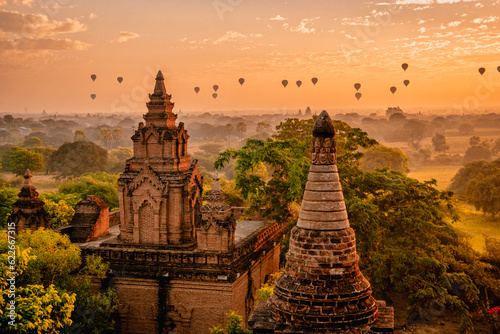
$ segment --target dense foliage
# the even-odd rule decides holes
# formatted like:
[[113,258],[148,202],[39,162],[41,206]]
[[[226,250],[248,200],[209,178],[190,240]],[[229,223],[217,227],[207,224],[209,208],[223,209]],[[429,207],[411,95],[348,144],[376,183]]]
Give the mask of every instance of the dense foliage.
[[[58,333],[62,331],[67,332],[104,333],[113,327],[114,323],[112,316],[118,305],[115,293],[109,290],[98,294],[93,294],[90,290],[92,277],[103,278],[108,270],[99,257],[86,257],[84,267],[81,262],[80,249],[71,243],[68,237],[54,231],[41,229],[34,232],[27,230],[16,236],[15,246],[16,256],[15,266],[16,276],[16,314],[15,319],[16,327],[2,326],[0,333]],[[0,235],[0,310],[6,310],[6,304],[11,300],[8,296],[7,274],[10,270],[9,265],[8,252],[13,242],[7,238],[7,231],[3,230]],[[0,312],[0,320],[3,325],[7,323],[7,313]],[[82,317],[83,313],[95,315],[91,317]]]
[[500,159],[490,162],[482,160],[469,163],[460,169],[453,178],[449,188],[459,195],[463,195],[467,201],[475,206],[477,210],[481,210],[494,216],[500,212]]
[[33,172],[37,172],[43,170],[44,168],[43,156],[40,154],[32,151],[28,151],[27,149],[15,146],[14,146],[2,153],[2,165],[4,169],[18,175],[23,175],[26,171],[26,169],[30,169]]
[[12,211],[12,205],[17,199],[17,195],[19,191],[5,185],[1,185],[0,188],[0,228],[5,228],[8,217]]

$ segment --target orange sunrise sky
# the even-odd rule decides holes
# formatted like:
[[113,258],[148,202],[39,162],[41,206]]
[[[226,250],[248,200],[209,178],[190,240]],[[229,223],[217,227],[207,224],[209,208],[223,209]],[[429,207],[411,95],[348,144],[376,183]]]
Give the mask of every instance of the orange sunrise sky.
[[[152,92],[156,71],[162,69],[168,93],[172,94],[176,110],[199,112],[264,110],[272,112],[295,111],[305,108],[352,111],[401,106],[404,110],[435,108],[448,113],[476,113],[500,109],[500,0],[383,0],[379,1],[343,0],[304,1],[220,0],[79,1],[75,0],[0,0],[0,113],[41,113],[44,109],[49,113],[144,113],[148,93]],[[353,85],[361,82],[361,99],[357,102]],[[219,86],[216,100],[212,96],[215,83]],[[389,89],[392,85],[398,87],[394,96]],[[483,66],[487,71],[481,76],[477,70]],[[285,89],[281,83],[284,78],[290,82]],[[409,68],[404,72],[401,63],[409,63]],[[407,88],[402,84],[405,79],[411,80]],[[120,75],[125,79],[121,84],[116,80]],[[319,79],[315,86],[310,80],[314,77]],[[240,77],[245,79],[243,86],[238,83]],[[303,82],[299,89],[296,84],[297,79]],[[197,95],[194,90],[195,85],[201,88]],[[98,76],[93,83],[91,73]],[[89,97],[96,93],[95,101]]]

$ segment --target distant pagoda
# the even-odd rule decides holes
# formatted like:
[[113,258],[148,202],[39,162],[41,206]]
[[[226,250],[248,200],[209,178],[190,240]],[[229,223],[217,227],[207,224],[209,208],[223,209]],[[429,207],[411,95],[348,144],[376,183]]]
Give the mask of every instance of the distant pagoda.
[[[311,165],[297,225],[291,231],[290,244],[284,273],[277,279],[273,294],[267,302],[259,304],[250,319],[249,324],[255,334],[262,333],[368,333],[384,333],[392,331],[391,314],[392,308],[386,308],[384,302],[376,302],[372,296],[370,284],[361,273],[358,265],[359,257],[356,253],[355,234],[349,223],[336,164],[335,129],[327,112],[323,111],[316,120],[313,130]],[[373,326],[379,315],[379,306],[383,308],[384,320]]]

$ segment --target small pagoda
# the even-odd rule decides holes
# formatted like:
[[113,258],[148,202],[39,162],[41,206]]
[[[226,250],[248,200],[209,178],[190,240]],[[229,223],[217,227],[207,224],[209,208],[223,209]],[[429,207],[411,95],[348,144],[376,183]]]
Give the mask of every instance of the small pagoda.
[[13,210],[8,220],[8,224],[15,223],[15,228],[16,234],[26,229],[30,229],[34,231],[40,228],[50,228],[50,217],[44,208],[45,202],[38,198],[38,194],[32,182],[32,175],[29,169],[27,169],[24,175],[24,183],[18,195],[18,199],[12,206]]
[[346,209],[336,163],[335,128],[327,112],[323,111],[316,121],[313,130],[311,165],[307,181],[297,225],[291,231],[290,244],[284,273],[277,279],[273,294],[268,301],[259,304],[250,319],[249,324],[255,334],[262,333],[388,333],[393,331],[393,309],[386,307],[384,302],[378,302],[373,298],[370,284],[361,272],[358,265],[359,257],[356,252],[355,232],[349,225]]

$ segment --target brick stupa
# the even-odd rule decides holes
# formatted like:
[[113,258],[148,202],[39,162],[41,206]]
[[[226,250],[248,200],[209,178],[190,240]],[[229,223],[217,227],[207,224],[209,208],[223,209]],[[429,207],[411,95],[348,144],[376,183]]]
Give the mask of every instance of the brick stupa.
[[15,223],[15,230],[17,234],[26,229],[30,229],[34,231],[40,228],[50,228],[50,218],[44,207],[45,202],[38,198],[38,194],[32,182],[32,175],[29,169],[27,169],[24,175],[24,183],[18,195],[18,199],[12,206],[13,210],[8,220],[8,224]]
[[[287,261],[283,275],[277,279],[273,296],[267,301],[258,305],[248,322],[254,333],[385,333],[392,332],[391,314],[392,308],[386,308],[384,302],[378,302],[373,298],[370,284],[361,272],[358,265],[359,257],[356,252],[355,234],[349,223],[336,164],[335,128],[327,112],[323,111],[315,123],[313,130],[311,165],[297,225],[291,230],[290,247],[286,257]],[[383,320],[377,321],[380,307]]]

